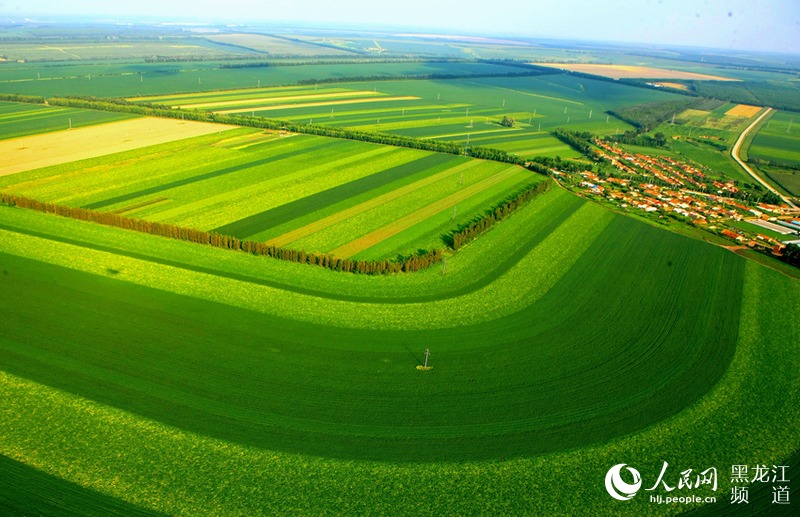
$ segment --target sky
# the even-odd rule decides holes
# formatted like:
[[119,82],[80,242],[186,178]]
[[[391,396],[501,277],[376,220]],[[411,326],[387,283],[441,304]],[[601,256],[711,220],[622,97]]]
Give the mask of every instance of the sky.
[[800,0],[418,0],[137,0],[124,2],[104,0],[0,0],[0,16],[30,16],[39,19],[54,20],[61,16],[151,17],[163,22],[184,19],[222,23],[232,22],[301,23],[306,25],[385,29],[486,35],[648,43],[778,52],[800,54]]

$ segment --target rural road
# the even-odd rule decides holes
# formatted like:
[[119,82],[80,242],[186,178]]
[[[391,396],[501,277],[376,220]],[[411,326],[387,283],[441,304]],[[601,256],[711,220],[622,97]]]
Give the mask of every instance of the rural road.
[[767,116],[774,111],[773,108],[767,108],[767,110],[763,113],[743,131],[732,148],[731,155],[736,162],[747,172],[761,184],[769,190],[777,195],[792,208],[799,208],[755,173],[739,156],[739,152],[742,145],[748,134]]

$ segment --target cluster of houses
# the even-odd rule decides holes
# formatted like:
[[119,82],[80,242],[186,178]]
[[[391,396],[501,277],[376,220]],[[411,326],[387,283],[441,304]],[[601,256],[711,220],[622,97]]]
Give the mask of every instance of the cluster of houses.
[[[800,239],[800,217],[795,209],[762,203],[749,203],[743,200],[739,188],[731,181],[711,180],[704,172],[694,165],[663,156],[651,156],[628,152],[610,143],[597,139],[595,143],[599,149],[598,156],[613,167],[613,173],[600,175],[587,171],[572,175],[569,183],[584,193],[603,197],[619,207],[663,214],[675,213],[688,219],[694,224],[719,233],[741,244],[780,255],[786,244],[794,239]],[[780,240],[765,234],[745,230],[730,223],[743,220],[786,237]],[[563,178],[567,173],[556,174]]]

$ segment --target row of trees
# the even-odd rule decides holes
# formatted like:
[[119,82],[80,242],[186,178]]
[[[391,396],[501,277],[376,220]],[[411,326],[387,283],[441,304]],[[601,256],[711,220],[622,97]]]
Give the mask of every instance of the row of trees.
[[237,114],[229,115],[214,114],[207,111],[175,109],[165,106],[134,104],[121,99],[103,100],[91,97],[48,98],[49,104],[68,107],[108,111],[208,122],[213,122],[265,129],[277,130],[382,144],[386,145],[453,154],[462,154],[477,158],[521,165],[525,165],[525,160],[517,156],[498,149],[478,147],[464,148],[453,142],[430,140],[378,132],[371,132],[324,125],[310,124]]
[[783,252],[783,257],[782,257],[784,261],[797,267],[800,267],[800,245],[794,244],[788,244]]
[[648,147],[665,147],[668,142],[666,135],[660,132],[656,133],[652,136],[645,134],[641,134],[636,131],[628,130],[621,135],[611,135],[604,138],[606,141],[622,143],[623,144],[643,146]]
[[772,160],[764,159],[752,156],[749,156],[747,162],[757,166],[777,167],[778,168],[796,170],[800,170],[800,163],[796,162],[792,162],[776,160]]
[[474,74],[464,73],[460,74],[439,72],[426,74],[408,74],[386,75],[356,76],[332,77],[317,79],[307,79],[299,80],[296,84],[303,85],[333,83],[364,82],[383,81],[412,80],[446,80],[472,78],[515,77],[526,77],[540,75],[537,71],[525,71],[523,72],[507,72]]
[[553,135],[577,151],[595,161],[599,161],[600,159],[598,152],[592,147],[591,143],[594,137],[592,133],[584,131],[582,132],[565,130],[561,128],[557,128],[553,131]]
[[0,101],[19,102],[37,104],[44,104],[46,100],[42,97],[18,94],[0,94]]
[[136,231],[168,238],[271,257],[282,260],[312,265],[338,271],[372,275],[418,271],[442,261],[442,250],[421,250],[414,254],[390,260],[360,260],[344,259],[326,254],[309,253],[303,250],[290,249],[253,241],[243,241],[235,237],[183,227],[167,223],[154,222],[126,217],[119,214],[44,202],[0,191],[0,203],[10,206],[24,208],[84,221]]
[[453,249],[457,250],[487,231],[497,223],[505,219],[518,209],[526,205],[535,197],[551,188],[553,180],[546,180],[528,186],[486,211],[485,214],[465,224],[459,226],[446,240]]

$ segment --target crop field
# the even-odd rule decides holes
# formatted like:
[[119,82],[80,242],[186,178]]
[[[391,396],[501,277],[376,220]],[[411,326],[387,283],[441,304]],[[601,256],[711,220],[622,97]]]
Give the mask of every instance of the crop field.
[[736,80],[720,76],[660,68],[631,65],[587,64],[568,63],[537,63],[538,65],[601,76],[616,79],[632,79],[637,78],[660,79],[699,80],[732,81]]
[[232,129],[227,125],[144,117],[129,117],[128,120],[94,125],[78,129],[65,130],[4,140],[0,140],[0,153],[4,158],[4,165],[0,172],[1,177],[59,164],[94,158],[154,145]]
[[[798,418],[797,348],[788,337],[799,331],[792,314],[800,309],[800,284],[721,249],[643,225],[555,189],[451,259],[452,277],[427,271],[419,276],[371,279],[282,263],[263,268],[264,259],[2,207],[0,262],[4,292],[0,355],[3,359],[0,454],[37,470],[14,472],[21,488],[32,477],[49,490],[57,478],[77,500],[109,507],[109,499],[134,504],[134,509],[183,513],[381,511],[400,507],[436,511],[468,511],[475,500],[466,495],[493,487],[480,504],[492,513],[543,511],[560,501],[571,511],[620,511],[599,483],[587,487],[583,476],[599,478],[623,451],[626,461],[656,469],[667,449],[676,464],[725,464],[752,457],[775,464],[791,456],[798,431],[788,423]],[[476,257],[488,258],[503,250],[514,250],[515,259],[476,269]],[[415,371],[425,347],[431,347],[434,371]],[[637,498],[622,510],[633,515],[647,510],[647,499]],[[559,482],[559,490],[532,495],[531,484]],[[439,487],[445,495],[420,502],[417,493]],[[224,486],[211,481],[236,472],[237,483]],[[161,472],[158,485],[143,482],[154,470]],[[780,436],[762,434],[761,426],[785,430]],[[312,277],[316,292],[305,291],[301,282]],[[579,491],[584,496],[563,502],[563,495]],[[564,479],[564,468],[577,474]]]
[[[676,220],[631,218],[519,165],[446,153],[373,143],[387,134],[503,150],[517,156],[588,160],[552,134],[558,128],[608,136],[635,129],[610,111],[651,117],[663,147],[638,137],[632,150],[690,161],[708,174],[750,181],[730,157],[731,144],[762,110],[762,95],[787,91],[781,58],[764,55],[761,72],[688,50],[560,48],[552,43],[457,36],[284,29],[287,36],[246,33],[246,28],[183,26],[112,28],[15,26],[0,30],[0,56],[31,61],[0,63],[0,92],[50,97],[49,104],[0,103],[0,209],[0,515],[646,515],[729,515],[733,465],[788,465],[793,494],[800,465],[800,279],[788,262],[725,246],[722,238]],[[800,192],[800,118],[780,110],[763,122],[747,147],[761,170]],[[662,79],[665,86],[739,93],[762,81],[749,99],[722,95],[698,101],[670,120],[644,105],[689,99],[667,90],[521,65],[535,59],[570,62],[583,72]],[[292,122],[251,127],[63,108],[52,96],[116,98],[94,106],[125,110],[123,101],[180,108],[205,120],[210,111],[246,125],[252,116]],[[419,270],[359,275],[261,255],[271,245],[333,260],[411,260],[431,249],[441,261]],[[717,503],[652,504],[646,491],[625,502],[613,499],[602,482],[610,468],[623,462],[640,470],[643,488],[651,486],[667,461],[664,495],[716,497]],[[736,508],[767,515],[775,484],[752,482],[751,504]],[[713,466],[718,486],[670,489],[689,468],[692,476]],[[306,124],[384,133],[378,136],[342,131],[343,139],[294,132]],[[146,233],[152,226],[190,235],[193,228],[210,234],[185,240]],[[482,224],[478,237],[456,246],[463,235]]]
[[88,126],[133,118],[133,115],[39,105],[0,101],[0,139],[8,139],[48,132]]
[[[83,129],[0,141],[0,151],[11,157],[0,181],[3,190],[45,201],[114,212],[132,217],[178,225],[317,252],[330,252],[345,259],[353,255],[383,258],[413,252],[422,247],[443,247],[441,235],[528,184],[544,180],[520,167],[444,154],[302,135],[293,135],[174,120],[142,118]],[[385,255],[369,255],[372,245]]]
[[748,156],[784,163],[800,165],[800,115],[791,112],[779,111],[772,116],[766,124],[762,126],[753,140],[748,152]]
[[[388,78],[437,74],[463,76],[520,73],[520,68],[486,63],[456,62],[429,62],[326,64],[232,68],[222,67],[225,63],[213,61],[166,63],[144,63],[140,61],[112,63],[92,62],[71,62],[55,67],[37,63],[7,63],[0,68],[0,93],[20,93],[43,96],[70,96],[123,97],[171,94],[177,92],[206,92],[212,90],[294,85],[301,81],[309,82],[361,77]],[[367,84],[368,89],[374,88],[375,84]],[[234,60],[233,64],[242,64]]]
[[236,49],[214,44],[200,38],[174,38],[160,41],[156,40],[122,41],[101,40],[93,41],[67,41],[31,42],[19,43],[11,41],[0,41],[0,54],[10,60],[43,61],[70,61],[110,59],[132,59],[156,56],[171,58],[223,58],[246,53],[245,49]]
[[[675,98],[674,94],[555,74],[535,77],[494,79],[490,78],[438,81],[392,81],[375,83],[373,89],[364,89],[365,83],[351,83],[305,87],[270,88],[135,98],[129,100],[208,110],[220,113],[233,113],[383,132],[422,138],[442,139],[467,145],[492,147],[523,156],[579,157],[578,153],[550,135],[549,131],[557,127],[592,131],[601,135],[625,131],[632,126],[605,114],[606,110],[625,105]],[[515,127],[510,128],[499,125],[503,116],[515,117]]]
[[353,55],[353,52],[321,44],[309,43],[294,39],[257,34],[222,34],[205,37],[210,41],[244,48],[273,55],[310,56],[330,56]]

